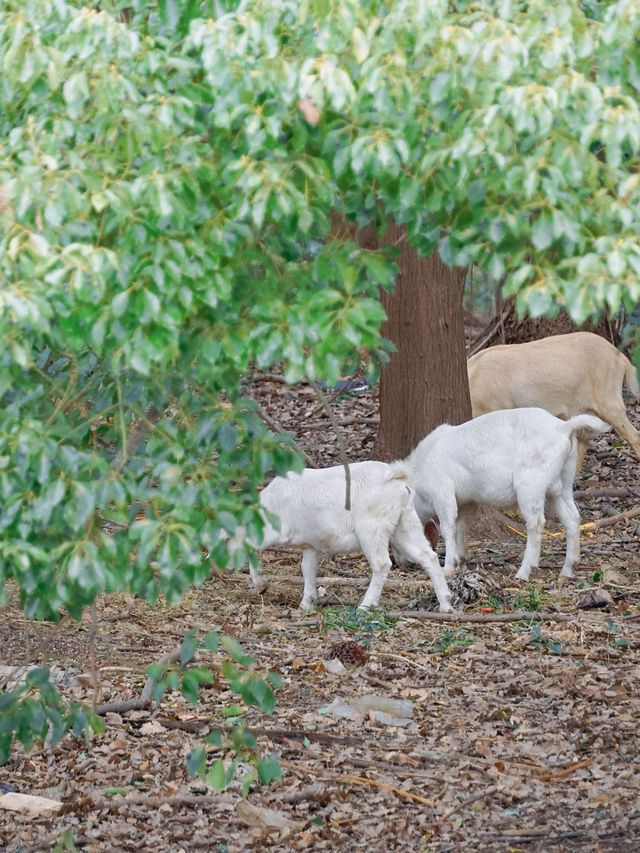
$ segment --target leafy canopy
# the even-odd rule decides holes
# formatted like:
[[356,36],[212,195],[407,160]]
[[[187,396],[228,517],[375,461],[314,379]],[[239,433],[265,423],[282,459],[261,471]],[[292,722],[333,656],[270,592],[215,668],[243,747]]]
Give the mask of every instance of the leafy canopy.
[[614,310],[640,299],[639,183],[640,2],[396,0],[392,3],[321,0],[188,0],[107,0],[98,4],[49,0],[4,0],[0,14],[0,389],[0,573],[17,579],[29,615],[48,616],[65,607],[76,613],[100,591],[130,588],[152,599],[161,591],[171,599],[209,574],[203,547],[223,566],[230,560],[224,540],[241,524],[256,538],[263,527],[254,496],[266,476],[295,465],[291,449],[268,433],[240,384],[249,369],[283,363],[288,381],[309,377],[330,380],[382,355],[380,289],[392,285],[393,267],[381,254],[359,248],[339,222],[403,222],[411,241],[425,254],[437,248],[448,264],[479,264],[535,315],[564,302],[578,321],[607,305]]

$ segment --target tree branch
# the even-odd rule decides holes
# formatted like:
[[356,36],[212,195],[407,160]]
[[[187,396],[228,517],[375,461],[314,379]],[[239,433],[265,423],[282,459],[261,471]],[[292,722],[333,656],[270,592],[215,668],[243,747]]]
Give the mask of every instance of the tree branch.
[[525,611],[515,611],[507,613],[480,614],[476,613],[444,613],[420,610],[391,610],[389,615],[393,617],[410,618],[421,620],[441,622],[464,623],[474,623],[509,622],[526,621],[559,621],[564,622],[574,620],[574,615],[551,612]]

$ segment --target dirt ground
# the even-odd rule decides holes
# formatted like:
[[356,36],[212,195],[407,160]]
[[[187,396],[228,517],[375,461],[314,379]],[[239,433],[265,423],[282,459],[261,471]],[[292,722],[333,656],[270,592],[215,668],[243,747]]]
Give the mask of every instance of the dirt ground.
[[[198,707],[171,693],[158,708],[106,715],[106,733],[87,744],[68,737],[56,746],[26,755],[18,748],[0,772],[0,785],[64,801],[60,815],[33,819],[0,810],[0,848],[10,853],[58,850],[119,851],[359,850],[484,851],[640,850],[639,698],[640,658],[640,517],[585,531],[578,582],[557,588],[563,550],[563,537],[546,537],[541,571],[525,586],[514,580],[525,542],[516,535],[496,541],[479,538],[472,543],[470,567],[481,580],[477,598],[462,605],[468,613],[488,617],[515,610],[540,610],[559,615],[558,620],[449,624],[381,614],[374,625],[356,626],[352,611],[368,581],[362,559],[325,559],[320,574],[344,583],[326,582],[323,606],[308,616],[297,610],[301,587],[297,557],[284,553],[265,554],[265,571],[274,579],[263,597],[251,595],[247,575],[214,576],[176,607],[150,606],[128,595],[105,596],[99,601],[97,647],[101,702],[140,695],[146,666],[177,646],[187,628],[218,629],[237,637],[260,671],[275,670],[283,678],[273,716],[250,710],[246,716],[263,753],[280,757],[283,780],[252,789],[246,801],[284,816],[283,828],[267,831],[246,811],[237,783],[221,795],[208,790],[185,770],[185,757],[234,698],[218,681],[205,691]],[[89,622],[28,623],[13,601],[4,611],[0,631],[1,663],[55,663],[68,675],[87,673]],[[596,441],[576,485],[583,522],[613,517],[640,504],[640,466],[628,447],[606,436]],[[249,388],[271,418],[290,430],[320,465],[337,461],[335,438],[308,387],[287,388],[275,378],[263,377]],[[337,719],[319,710],[339,696],[346,699],[367,694],[413,701],[411,722],[403,727],[378,719]],[[375,396],[368,392],[336,401],[353,460],[367,458],[373,446],[377,408]],[[430,589],[415,570],[401,568],[393,571],[382,601],[388,611],[403,610]],[[366,644],[367,662],[334,675],[325,668],[331,644],[348,638]],[[581,595],[593,588],[606,588],[614,601],[604,610],[577,610]],[[60,686],[64,695],[91,702],[93,691],[87,675]],[[640,426],[640,406],[628,406],[630,417]],[[214,653],[207,662],[217,669],[224,656]],[[617,494],[598,494],[599,487],[620,489]]]

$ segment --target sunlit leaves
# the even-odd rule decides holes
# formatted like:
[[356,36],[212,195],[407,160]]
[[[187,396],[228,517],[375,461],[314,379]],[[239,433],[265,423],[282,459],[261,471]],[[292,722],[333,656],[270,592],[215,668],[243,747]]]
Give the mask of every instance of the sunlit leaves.
[[173,600],[207,576],[211,561],[236,567],[252,555],[264,523],[256,507],[256,492],[268,476],[296,464],[287,444],[270,436],[238,391],[246,371],[281,366],[288,382],[304,378],[330,382],[362,365],[372,372],[382,358],[380,290],[394,285],[393,255],[359,248],[354,231],[395,219],[422,253],[437,249],[449,264],[479,263],[525,309],[537,315],[565,304],[578,321],[603,308],[628,307],[640,298],[640,184],[637,179],[640,143],[635,4],[485,2],[456,4],[407,0],[393,4],[342,2],[170,0],[91,5],[54,0],[7,0],[0,13],[0,302],[2,422],[0,426],[0,564],[2,577],[16,577],[29,615],[53,615],[65,607],[76,613],[101,589],[131,589],[153,600],[162,594]]

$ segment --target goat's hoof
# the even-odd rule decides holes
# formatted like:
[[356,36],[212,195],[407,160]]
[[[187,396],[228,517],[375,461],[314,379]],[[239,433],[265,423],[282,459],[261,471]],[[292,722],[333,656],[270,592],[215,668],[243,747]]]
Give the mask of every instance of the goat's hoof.
[[453,613],[454,609],[452,605],[450,604],[441,604],[439,608],[439,612],[442,613]]
[[303,611],[309,611],[314,607],[316,603],[316,599],[304,601],[302,601],[299,606],[299,609]]
[[565,580],[576,579],[577,575],[571,568],[567,569],[563,569],[560,574],[559,578]]
[[515,579],[518,580],[525,582],[528,582],[530,578],[530,573],[528,572],[524,572],[520,571],[516,574]]
[[262,580],[253,584],[253,592],[257,595],[262,595],[268,588],[268,580]]

